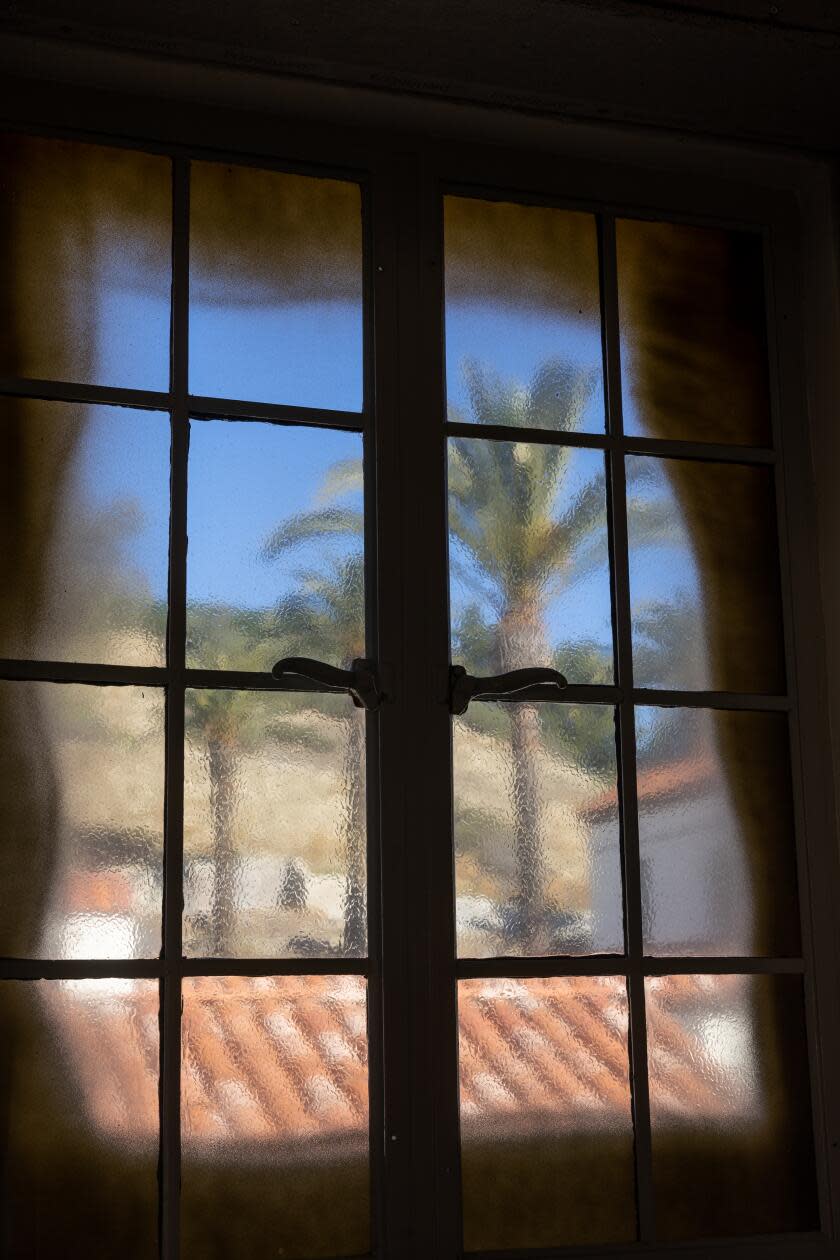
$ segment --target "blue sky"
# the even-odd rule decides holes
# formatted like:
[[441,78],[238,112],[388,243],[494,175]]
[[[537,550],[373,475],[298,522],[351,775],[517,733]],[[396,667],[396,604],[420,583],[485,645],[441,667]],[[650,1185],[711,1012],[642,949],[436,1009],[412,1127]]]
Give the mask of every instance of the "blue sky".
[[[318,565],[320,556],[346,553],[347,544],[309,545],[278,562],[268,562],[258,554],[267,537],[280,521],[324,504],[319,496],[325,475],[337,461],[361,455],[361,438],[352,434],[250,422],[193,422],[190,454],[188,587],[190,598],[234,603],[253,608],[270,606],[295,584],[295,573]],[[361,322],[358,308],[345,302],[273,307],[193,307],[191,315],[190,391],[329,409],[360,409],[362,400]],[[597,325],[482,303],[463,302],[447,311],[447,390],[449,401],[469,416],[462,367],[466,358],[476,358],[505,380],[526,388],[540,365],[552,357],[599,370],[601,333]],[[145,523],[124,545],[125,559],[145,573],[156,597],[165,595],[167,542],[164,510],[168,491],[168,471],[162,458],[162,417],[122,409],[135,430],[120,424],[123,459],[99,420],[88,436],[80,472],[90,506],[103,508],[116,499],[135,498]],[[97,349],[96,379],[120,384],[120,350],[130,345],[130,384],[164,388],[168,310],[160,300],[105,284],[97,327],[103,330]],[[605,567],[553,602],[549,615],[550,637],[580,636],[609,641],[609,590]],[[697,598],[696,570],[685,536],[674,535],[669,544],[652,547],[631,567],[635,600],[669,597],[679,588]],[[587,405],[582,427],[596,433],[604,428],[602,389],[597,385]],[[666,478],[643,493],[673,499]],[[456,582],[452,603],[459,606],[469,593]],[[582,452],[577,463],[587,464],[601,457]],[[153,442],[140,434],[157,433]]]

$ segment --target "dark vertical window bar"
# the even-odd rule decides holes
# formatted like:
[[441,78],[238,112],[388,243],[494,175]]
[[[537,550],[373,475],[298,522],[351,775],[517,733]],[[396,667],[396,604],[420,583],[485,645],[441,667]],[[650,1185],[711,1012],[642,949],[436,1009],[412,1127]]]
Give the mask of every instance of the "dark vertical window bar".
[[624,697],[618,706],[618,752],[621,831],[630,1026],[631,1086],[634,1126],[638,1228],[641,1242],[651,1242],[654,1236],[654,1210],[652,1181],[650,1109],[648,1079],[639,844],[637,804],[635,722],[633,702],[633,666],[630,604],[626,482],[624,461],[616,249],[614,217],[605,214],[598,218],[603,349],[608,432],[616,441],[608,448],[608,508],[613,568],[616,680]]
[[168,685],[166,715],[166,780],[164,875],[164,975],[162,981],[162,1027],[161,1150],[162,1154],[161,1249],[163,1260],[177,1260],[179,1253],[181,972],[183,881],[183,803],[187,521],[186,512],[188,439],[189,163],[184,159],[173,160],[173,227],[171,349],[171,456],[169,594],[167,637]]

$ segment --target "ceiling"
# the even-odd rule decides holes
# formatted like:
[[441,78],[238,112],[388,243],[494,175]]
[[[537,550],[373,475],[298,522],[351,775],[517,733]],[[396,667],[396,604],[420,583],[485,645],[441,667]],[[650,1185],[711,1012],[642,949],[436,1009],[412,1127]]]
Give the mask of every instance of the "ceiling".
[[835,0],[503,0],[240,0],[235,4],[220,0],[105,0],[0,0],[0,30],[16,49],[22,40],[133,51],[166,58],[329,82],[512,107],[575,118],[632,123],[822,151],[840,150],[840,4]]

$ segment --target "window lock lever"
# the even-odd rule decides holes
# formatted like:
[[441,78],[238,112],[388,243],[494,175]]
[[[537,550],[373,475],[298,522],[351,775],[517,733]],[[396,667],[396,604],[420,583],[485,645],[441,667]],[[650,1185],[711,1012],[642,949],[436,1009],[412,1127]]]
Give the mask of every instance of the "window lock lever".
[[355,706],[372,711],[378,709],[384,700],[384,696],[380,688],[376,663],[370,660],[359,658],[353,661],[351,670],[344,670],[324,662],[304,657],[288,657],[278,661],[271,670],[272,676],[278,680],[292,676],[301,677],[322,685],[328,691],[349,693]]

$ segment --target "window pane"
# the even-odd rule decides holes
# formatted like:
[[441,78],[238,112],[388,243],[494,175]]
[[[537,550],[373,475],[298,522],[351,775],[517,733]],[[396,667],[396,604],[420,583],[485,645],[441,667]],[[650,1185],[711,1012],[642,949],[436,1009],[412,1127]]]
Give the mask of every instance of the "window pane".
[[467,1251],[617,1242],[636,1237],[632,1125],[628,1065],[628,1008],[623,978],[580,978],[467,980],[459,982],[460,1072],[464,1237]]
[[449,440],[450,581],[453,658],[481,675],[534,666],[555,666],[574,683],[613,683],[613,659],[604,457],[600,452],[559,446],[453,438]]
[[185,840],[185,953],[213,957],[364,956],[366,945],[365,715],[345,696],[190,690],[186,693]]
[[0,138],[0,164],[2,168],[3,280],[0,290],[0,375],[54,379],[165,391],[169,378],[171,235],[171,179],[169,159],[138,152],[52,139],[7,135]]
[[771,445],[766,353],[762,242],[759,234],[693,227],[673,223],[620,220],[616,224],[624,423],[626,433],[664,439]]
[[360,188],[356,184],[243,167],[199,162],[192,164],[190,274],[190,385],[192,393],[330,409],[361,410],[363,393],[362,350],[362,225]]
[[0,436],[6,456],[0,476],[0,537],[5,569],[3,609],[0,613],[0,656],[152,666],[164,665],[167,604],[170,434],[167,415],[131,409],[7,398],[0,400]]
[[562,430],[605,430],[597,241],[594,216],[549,208],[446,196],[444,200],[445,235],[447,396],[450,420]]
[[639,818],[644,928],[647,953],[657,955],[799,955],[799,924],[787,724],[785,715],[703,710],[640,708],[636,710]]
[[164,772],[164,705],[162,692],[126,686],[104,687],[52,683],[0,681],[0,873],[4,894],[0,928],[0,956],[72,959],[153,957],[160,951],[161,926]]
[[354,658],[365,656],[364,610],[362,440],[358,434],[259,423],[258,422],[194,422],[191,426],[189,465],[187,663],[199,667],[265,671],[283,656],[306,655],[348,668]]
[[614,712],[605,706],[476,702],[453,725],[458,952],[460,956],[533,956],[624,951]]
[[361,1254],[369,1248],[368,1086],[365,983],[360,977],[186,978],[183,984],[182,1117],[183,1144],[182,1229],[185,1256],[328,1256]]
[[806,1041],[801,980],[796,976],[696,975],[646,979],[654,1183],[658,1237],[665,1239],[761,1234],[817,1227]]
[[4,1083],[4,1122],[0,1130],[1,1197],[3,1201],[3,1256],[63,1260],[70,1256],[115,1256],[143,1260],[157,1254],[158,1072],[158,983],[146,980],[102,979],[45,981],[0,981],[0,1078]]
[[765,468],[632,456],[626,458],[635,682],[640,686],[772,693],[784,691],[785,677],[776,524],[772,472]]

